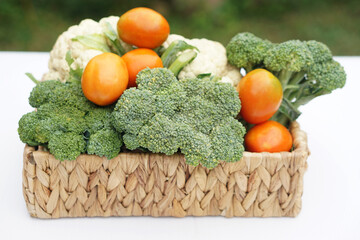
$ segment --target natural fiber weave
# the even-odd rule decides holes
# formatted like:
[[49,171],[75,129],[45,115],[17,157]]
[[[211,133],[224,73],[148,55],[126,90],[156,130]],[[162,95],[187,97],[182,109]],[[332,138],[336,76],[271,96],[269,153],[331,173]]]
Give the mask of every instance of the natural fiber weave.
[[77,217],[92,216],[167,216],[182,217],[191,215],[195,216],[220,215],[228,217],[239,216],[248,217],[297,216],[301,208],[301,197],[303,189],[303,176],[307,166],[306,160],[309,154],[306,134],[300,130],[299,126],[295,121],[290,128],[294,139],[294,151],[277,153],[255,153],[245,152],[243,158],[235,163],[222,163],[212,171],[200,166],[196,167],[188,166],[180,154],[170,156],[148,153],[121,153],[116,158],[109,160],[92,155],[81,155],[74,161],[66,161],[60,162],[47,152],[26,146],[24,151],[23,190],[27,208],[31,216],[41,218]]

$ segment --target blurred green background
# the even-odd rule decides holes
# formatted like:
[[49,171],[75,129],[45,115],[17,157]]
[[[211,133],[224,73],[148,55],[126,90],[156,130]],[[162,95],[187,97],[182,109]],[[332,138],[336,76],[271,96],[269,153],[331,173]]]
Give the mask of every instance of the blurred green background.
[[251,0],[172,0],[168,1],[160,0],[148,1],[112,0],[0,0],[0,51],[50,51],[57,37],[70,26],[78,23],[85,18],[91,18],[97,20],[108,15],[120,15],[131,8],[139,6],[147,6],[160,12],[166,17],[170,24],[172,33],[180,34],[190,38],[199,38],[203,37],[219,41],[225,44],[238,32],[249,31],[261,37],[266,38],[274,42],[279,42],[291,39],[309,40],[314,39],[326,43],[332,50],[335,55],[360,55],[360,5],[359,0]]

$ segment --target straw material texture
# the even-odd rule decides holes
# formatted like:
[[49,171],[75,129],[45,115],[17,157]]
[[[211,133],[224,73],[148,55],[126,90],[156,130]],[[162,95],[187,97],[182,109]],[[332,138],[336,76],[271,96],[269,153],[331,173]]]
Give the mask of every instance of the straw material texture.
[[171,216],[176,217],[218,215],[229,217],[260,217],[285,216],[292,217],[297,216],[301,208],[301,198],[303,190],[303,178],[307,165],[306,161],[309,154],[306,134],[300,130],[298,123],[293,122],[290,129],[294,139],[294,151],[277,153],[256,153],[244,152],[243,158],[235,163],[222,163],[214,169],[209,170],[201,166],[194,167],[186,164],[183,155],[178,154],[170,156],[150,153],[121,153],[115,158],[110,160],[92,155],[81,155],[74,161],[58,161],[49,153],[25,145],[24,155],[23,178],[23,192],[27,208],[31,216],[41,218],[113,216]]

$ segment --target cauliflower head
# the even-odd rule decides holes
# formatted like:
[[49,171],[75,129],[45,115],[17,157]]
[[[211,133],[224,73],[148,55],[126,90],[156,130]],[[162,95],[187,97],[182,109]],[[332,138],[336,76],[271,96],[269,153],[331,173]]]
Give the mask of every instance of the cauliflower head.
[[[78,36],[81,36],[93,34],[97,34],[104,35],[103,31],[106,26],[106,23],[109,23],[117,34],[117,22],[120,17],[112,16],[103,18],[98,22],[90,19],[86,19],[80,22],[80,24],[69,27],[67,31],[63,32],[58,38],[50,53],[50,57],[48,65],[49,71],[43,75],[42,80],[58,80],[65,82],[70,70],[70,69],[65,58],[69,50],[74,61],[71,66],[73,68],[78,68],[76,67],[84,68],[87,64],[93,57],[104,52],[89,48],[77,41],[73,41],[72,39]],[[133,48],[129,44],[125,43],[120,39],[120,43],[127,52]]]
[[221,43],[203,38],[201,39],[187,39],[182,36],[174,34],[170,34],[166,41],[163,43],[163,47],[167,48],[172,42],[178,40],[182,40],[191,45],[196,47],[199,51],[196,58],[189,64],[182,69],[178,76],[179,79],[196,78],[197,75],[205,73],[211,73],[216,76],[221,77],[221,82],[231,83],[234,86],[236,86],[242,77],[240,73],[239,69],[229,64],[227,59],[225,47]]

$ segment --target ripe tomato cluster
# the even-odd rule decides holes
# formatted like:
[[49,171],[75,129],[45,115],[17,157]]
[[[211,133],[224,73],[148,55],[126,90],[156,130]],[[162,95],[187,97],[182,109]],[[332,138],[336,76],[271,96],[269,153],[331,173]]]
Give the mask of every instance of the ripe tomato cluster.
[[274,152],[289,151],[292,146],[292,137],[287,128],[277,122],[268,120],[279,110],[283,96],[283,90],[280,81],[270,72],[264,69],[255,69],[245,75],[238,84],[237,89],[242,104],[242,108],[240,114],[245,121],[251,124],[257,124],[252,128],[250,129],[245,137],[245,145],[248,151],[257,152]]
[[159,13],[149,8],[139,7],[130,10],[122,15],[118,20],[117,27],[119,37],[125,42],[137,47],[137,48],[128,52],[121,57],[112,53],[103,53],[91,59],[84,70],[81,81],[83,91],[85,96],[91,101],[100,106],[105,106],[114,103],[128,87],[136,87],[136,76],[138,72],[147,67],[151,68],[164,67],[161,59],[153,49],[160,46],[168,37],[170,30],[167,20]]

